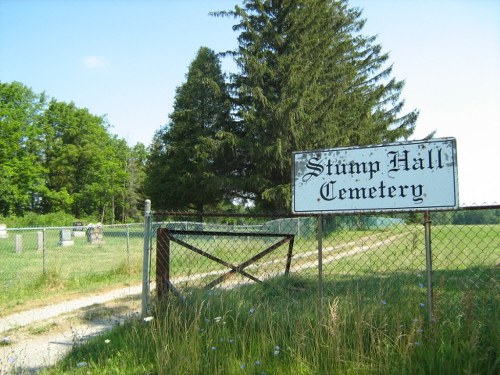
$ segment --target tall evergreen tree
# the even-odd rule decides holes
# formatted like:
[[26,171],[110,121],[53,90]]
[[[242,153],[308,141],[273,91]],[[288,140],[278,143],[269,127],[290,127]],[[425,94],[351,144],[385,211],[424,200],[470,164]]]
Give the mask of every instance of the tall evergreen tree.
[[185,82],[177,88],[173,112],[170,116],[170,123],[156,133],[151,147],[148,163],[148,176],[146,184],[146,191],[158,208],[169,209],[193,209],[201,213],[209,205],[214,205],[224,197],[227,185],[223,179],[229,172],[230,164],[221,156],[224,151],[225,137],[229,134],[230,114],[231,104],[218,58],[212,50],[202,46],[189,67]]
[[145,174],[145,165],[147,158],[147,151],[145,147],[142,143],[138,143],[128,150],[125,169],[128,175],[128,179],[124,183],[122,191],[122,198],[120,218],[122,222],[140,219],[143,211],[144,183],[146,175]]
[[401,116],[404,102],[399,99],[404,83],[391,77],[391,66],[386,66],[389,57],[375,41],[375,37],[368,37],[361,34],[364,23],[359,9],[350,9],[346,0],[245,0],[242,7],[235,7],[234,11],[214,13],[219,16],[234,16],[239,21],[234,27],[239,33],[237,50],[232,52],[240,71],[232,77],[232,94],[235,99],[237,118],[244,133],[240,140],[242,160],[243,191],[263,207],[290,209],[291,151],[330,147],[371,144],[398,140],[412,134],[418,114],[415,110]]

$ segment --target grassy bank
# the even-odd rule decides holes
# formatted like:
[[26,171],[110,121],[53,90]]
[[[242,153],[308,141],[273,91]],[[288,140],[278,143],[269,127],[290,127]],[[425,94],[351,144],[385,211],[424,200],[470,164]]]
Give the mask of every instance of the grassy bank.
[[[243,287],[235,290],[204,293],[193,291],[184,303],[173,297],[157,308],[151,319],[133,320],[86,344],[75,348],[56,368],[46,371],[45,374],[79,373],[84,374],[346,374],[498,374],[499,327],[495,314],[499,309],[498,297],[484,300],[469,295],[471,306],[466,315],[442,311],[438,320],[429,324],[425,319],[425,309],[420,309],[414,296],[401,294],[396,304],[386,303],[380,298],[388,292],[373,291],[373,299],[356,292],[355,284],[341,294],[327,294],[322,309],[318,312],[316,283],[314,278],[293,277],[279,278],[260,285]],[[396,291],[400,285],[391,285]]]

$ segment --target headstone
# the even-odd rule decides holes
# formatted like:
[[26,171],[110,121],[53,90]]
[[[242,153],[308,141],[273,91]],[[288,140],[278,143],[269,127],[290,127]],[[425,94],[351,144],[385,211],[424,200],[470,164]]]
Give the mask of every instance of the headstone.
[[62,246],[70,246],[74,245],[74,242],[71,238],[71,230],[67,229],[62,229],[60,232],[60,240],[59,245]]
[[102,224],[98,223],[94,225],[92,224],[88,224],[86,235],[87,233],[87,241],[92,244],[99,244],[104,243],[103,236],[104,233],[103,230]]
[[81,222],[73,222],[73,236],[76,237],[85,237],[85,233],[83,223]]
[[22,236],[23,235],[20,234],[16,235],[16,242],[15,244],[16,248],[16,253],[21,253],[22,251]]
[[0,224],[0,239],[3,238],[8,238],[8,232],[7,234],[6,224]]

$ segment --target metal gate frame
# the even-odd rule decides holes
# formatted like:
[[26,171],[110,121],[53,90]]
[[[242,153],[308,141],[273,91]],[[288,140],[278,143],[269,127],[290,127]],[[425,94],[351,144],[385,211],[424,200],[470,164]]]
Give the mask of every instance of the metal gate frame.
[[[286,243],[289,243],[285,268],[285,277],[289,274],[293,254],[294,234],[247,232],[198,231],[190,230],[176,230],[165,228],[157,228],[157,250],[156,273],[156,284],[157,296],[160,301],[170,291],[178,294],[171,281],[170,272],[170,241],[174,242],[192,251],[205,257],[230,269],[230,270],[209,283],[203,288],[210,289],[221,283],[235,274],[240,274],[250,279],[255,282],[262,283],[263,281],[243,270],[244,269],[275,250]],[[237,265],[227,262],[196,247],[176,237],[176,235],[219,236],[242,237],[282,237],[282,239],[257,254],[249,259]]]

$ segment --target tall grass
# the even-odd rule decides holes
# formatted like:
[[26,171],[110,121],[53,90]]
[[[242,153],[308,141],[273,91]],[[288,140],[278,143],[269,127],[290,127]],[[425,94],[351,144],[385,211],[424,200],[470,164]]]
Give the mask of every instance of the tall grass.
[[[387,291],[372,290],[373,298],[369,299],[353,285],[342,294],[327,294],[321,308],[317,303],[317,289],[315,279],[294,276],[278,278],[260,285],[247,286],[232,290],[212,292],[191,291],[185,301],[172,297],[158,305],[151,320],[132,320],[108,333],[74,349],[57,367],[47,370],[47,374],[77,373],[94,374],[352,374],[495,374],[500,370],[498,358],[498,322],[492,312],[499,310],[498,297],[489,301],[490,305],[467,308],[465,314],[448,314],[444,310],[437,322],[425,322],[425,309],[420,309],[414,296],[401,294],[397,303],[390,303],[380,299]],[[474,296],[467,295],[471,306],[475,303]]]

